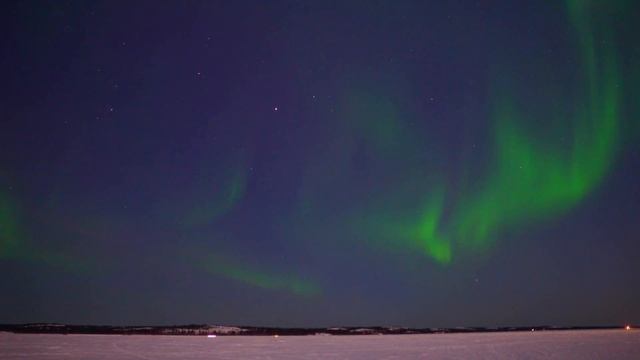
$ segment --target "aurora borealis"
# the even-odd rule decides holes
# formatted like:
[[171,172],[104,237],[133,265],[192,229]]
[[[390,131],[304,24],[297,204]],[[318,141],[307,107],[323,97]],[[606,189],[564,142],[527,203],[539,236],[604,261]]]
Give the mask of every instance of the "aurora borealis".
[[37,3],[13,2],[2,15],[10,35],[3,47],[5,90],[0,138],[0,292],[0,322],[43,322],[133,324],[212,323],[283,326],[381,325],[419,326],[592,325],[640,322],[639,264],[640,160],[637,89],[640,48],[636,39],[638,5],[631,1],[568,0],[482,3],[467,1],[436,3],[411,1],[119,3],[107,2]]

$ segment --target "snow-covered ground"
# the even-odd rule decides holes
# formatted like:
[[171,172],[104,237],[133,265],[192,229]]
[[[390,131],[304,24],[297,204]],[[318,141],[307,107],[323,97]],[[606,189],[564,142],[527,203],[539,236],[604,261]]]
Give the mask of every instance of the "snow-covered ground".
[[124,359],[335,359],[405,359],[410,358],[450,359],[640,359],[640,330],[590,330],[586,331],[552,331],[496,333],[343,336],[234,336],[211,338],[204,336],[76,335],[41,335],[0,333],[0,359],[66,359],[75,360]]

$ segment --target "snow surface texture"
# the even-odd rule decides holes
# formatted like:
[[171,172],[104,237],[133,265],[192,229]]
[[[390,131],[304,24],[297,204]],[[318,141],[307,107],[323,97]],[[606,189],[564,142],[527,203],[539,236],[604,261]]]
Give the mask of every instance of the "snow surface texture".
[[550,331],[495,333],[400,335],[338,336],[233,336],[210,338],[202,336],[104,335],[78,335],[22,334],[0,333],[0,359],[68,359],[72,360],[131,359],[319,359],[406,359],[417,358],[442,359],[640,359],[640,330],[592,330],[588,331]]

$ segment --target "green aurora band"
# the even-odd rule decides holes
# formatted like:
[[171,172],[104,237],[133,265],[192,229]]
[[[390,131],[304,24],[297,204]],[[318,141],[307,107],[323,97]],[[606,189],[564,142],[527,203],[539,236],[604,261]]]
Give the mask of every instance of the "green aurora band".
[[[517,111],[514,99],[499,92],[494,98],[491,118],[494,125],[494,138],[493,159],[487,175],[476,189],[457,191],[441,186],[432,185],[418,210],[412,204],[411,195],[406,192],[425,191],[411,182],[397,183],[394,190],[381,197],[372,205],[379,210],[373,213],[356,211],[352,220],[355,235],[364,233],[369,244],[386,248],[417,250],[441,264],[450,264],[454,253],[463,250],[483,250],[494,244],[502,231],[560,215],[574,207],[596,189],[613,166],[619,141],[621,90],[617,59],[611,35],[607,33],[605,22],[597,23],[593,3],[586,1],[571,1],[567,3],[569,18],[577,36],[583,82],[578,84],[576,108],[558,124],[570,126],[571,144],[553,147],[517,126],[526,118]],[[366,140],[375,146],[376,154],[382,153],[391,146],[400,157],[410,158],[412,141],[398,132],[397,117],[392,105],[385,106],[385,111],[369,112],[376,106],[365,99],[349,116],[357,118],[371,114],[372,128],[364,134]],[[411,173],[410,178],[419,178],[428,183],[432,183],[426,175],[434,172]],[[403,164],[403,169],[415,168],[416,163]]]
[[[316,250],[336,235],[332,231],[348,221],[352,227],[345,232],[365,236],[370,243],[388,248],[416,250],[440,264],[450,264],[459,251],[485,249],[493,245],[503,230],[561,215],[577,205],[596,189],[613,166],[620,137],[621,80],[613,38],[604,25],[597,23],[592,1],[570,0],[567,4],[569,19],[577,35],[583,83],[576,84],[580,91],[573,113],[561,123],[571,125],[572,144],[553,147],[531,135],[517,125],[527,117],[518,112],[515,99],[499,94],[495,96],[491,118],[495,130],[493,161],[478,189],[464,189],[458,192],[444,186],[436,165],[429,163],[433,169],[423,169],[425,159],[413,155],[425,144],[401,121],[393,100],[353,88],[346,101],[345,123],[338,124],[336,133],[330,133],[331,142],[321,147],[308,172],[300,195],[303,215],[287,227],[298,238],[313,242]],[[229,213],[244,199],[247,185],[246,163],[239,161],[239,165],[220,175],[208,177],[205,184],[194,184],[197,195],[178,194],[184,201],[176,200],[178,210],[171,213],[182,226],[189,228],[207,226]],[[318,285],[295,275],[268,271],[218,255],[211,255],[198,262],[200,268],[214,275],[262,289],[282,291],[301,296],[315,296],[323,293]],[[25,243],[13,204],[7,194],[0,193],[0,259],[19,259],[56,264],[72,264],[71,258],[49,252],[37,251]],[[372,180],[373,185],[354,194],[334,193],[326,189],[340,189],[344,181],[374,176],[357,174],[348,156],[359,151],[372,154],[368,159],[375,174],[384,173],[385,179],[396,184],[388,193],[381,187],[388,182]],[[336,211],[331,205],[334,198],[347,197],[354,200],[346,209]],[[432,185],[437,177],[437,185],[425,192],[425,184]],[[374,215],[362,209],[379,209]],[[375,192],[385,194],[378,197],[369,195]]]
[[181,220],[182,224],[190,227],[208,224],[214,221],[231,210],[244,196],[247,181],[245,172],[237,170],[226,179],[218,189],[217,187],[213,193],[205,198],[205,203],[198,204],[191,209],[187,213]]
[[231,260],[218,255],[209,255],[202,264],[202,268],[208,272],[216,275],[252,286],[265,289],[286,291],[296,295],[305,296],[315,296],[321,294],[321,289],[315,284],[295,276],[287,274],[279,274],[263,271]]
[[599,185],[614,163],[619,134],[619,75],[617,70],[615,53],[610,37],[597,38],[588,1],[568,1],[568,7],[570,20],[577,31],[585,76],[584,106],[576,110],[573,120],[573,142],[568,151],[543,145],[517,127],[516,123],[522,118],[507,97],[496,102],[494,111],[495,133],[495,166],[479,191],[462,197],[448,222],[442,224],[443,202],[439,200],[426,207],[420,221],[409,230],[413,235],[410,239],[411,245],[422,244],[425,253],[441,264],[449,264],[454,247],[485,248],[493,243],[500,231],[525,223],[540,220],[563,213],[580,202]]

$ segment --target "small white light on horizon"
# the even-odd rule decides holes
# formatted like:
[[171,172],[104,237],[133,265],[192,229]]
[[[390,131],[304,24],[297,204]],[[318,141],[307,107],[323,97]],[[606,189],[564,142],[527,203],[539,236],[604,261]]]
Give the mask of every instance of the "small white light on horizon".
[[278,338],[279,336],[277,333],[275,336],[274,334],[274,338]]
[[209,338],[215,338],[218,336],[214,334],[210,334],[206,336]]
[[274,111],[278,111],[278,107],[274,107]]
[[631,326],[630,325],[626,325],[625,330],[631,330]]

